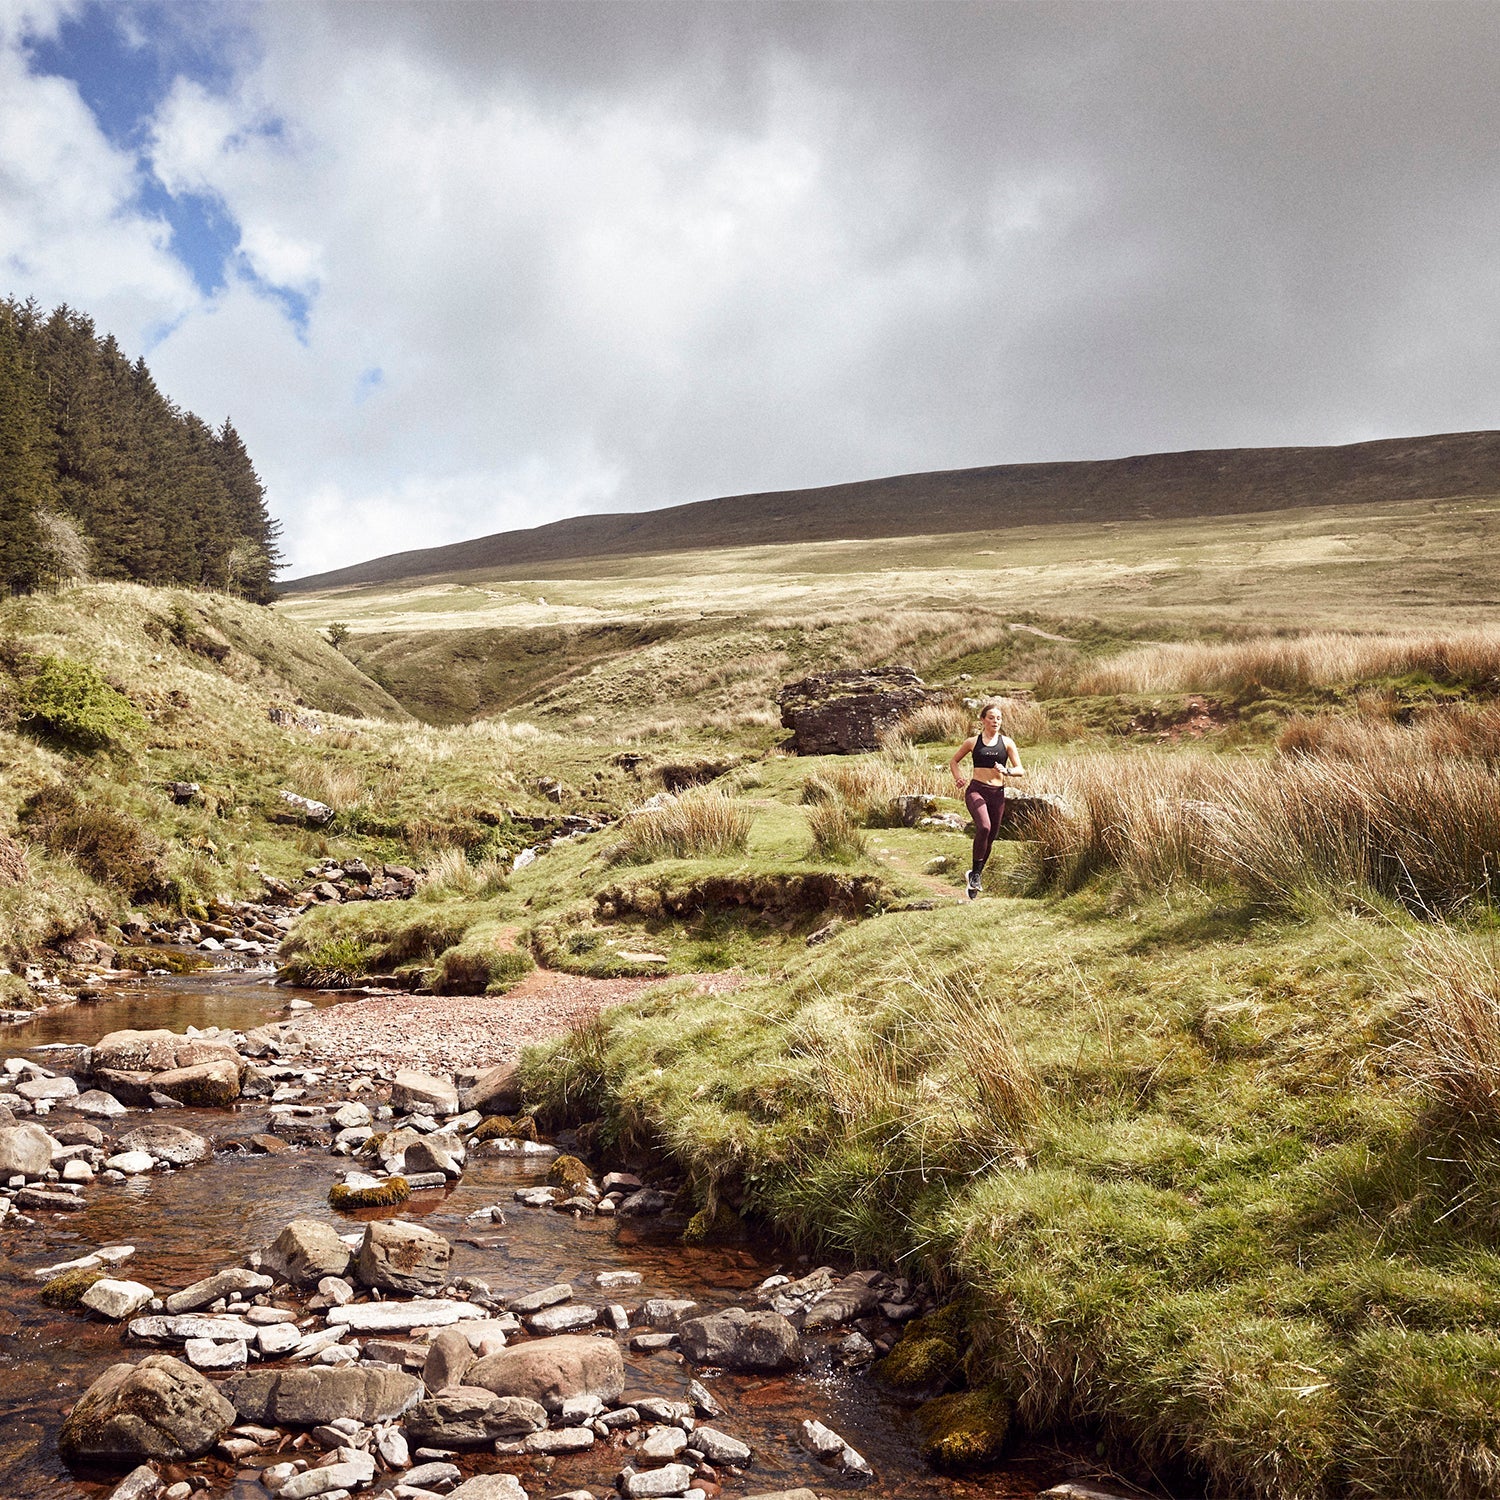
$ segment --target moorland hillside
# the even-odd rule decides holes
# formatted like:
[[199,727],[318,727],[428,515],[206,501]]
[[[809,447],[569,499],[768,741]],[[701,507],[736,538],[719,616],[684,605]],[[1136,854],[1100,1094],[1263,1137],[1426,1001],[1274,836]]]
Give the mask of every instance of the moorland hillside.
[[1312,506],[1492,496],[1500,490],[1500,432],[1474,432],[1375,441],[1344,446],[1187,451],[1101,461],[1018,464],[897,476],[810,489],[724,497],[644,512],[585,516],[434,548],[408,551],[288,581],[281,586],[285,594],[477,574],[495,576],[561,562],[699,550],[1008,529],[1013,527],[1225,516]]

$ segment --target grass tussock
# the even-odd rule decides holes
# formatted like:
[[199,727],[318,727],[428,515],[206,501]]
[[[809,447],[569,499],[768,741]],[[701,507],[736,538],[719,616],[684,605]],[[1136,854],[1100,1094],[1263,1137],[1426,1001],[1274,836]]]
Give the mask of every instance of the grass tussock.
[[842,800],[832,799],[807,806],[806,815],[810,837],[810,853],[813,858],[838,863],[848,863],[867,856],[868,845],[858,823]]
[[1399,678],[1420,678],[1439,684],[1493,692],[1500,687],[1500,630],[1488,629],[1374,637],[1342,632],[1319,632],[1292,637],[1270,636],[1229,643],[1181,642],[1135,647],[1101,663],[1081,664],[1037,682],[1046,695],[1151,694],[1194,691],[1234,695],[1257,689],[1291,692]]
[[1448,929],[1437,929],[1416,939],[1407,958],[1412,978],[1410,1012],[1411,1037],[1405,1050],[1411,1074],[1420,1087],[1433,1098],[1491,1131],[1500,1125],[1500,967],[1494,947],[1461,936]]
[[1414,736],[1406,744],[1369,763],[1305,753],[1268,761],[1198,752],[1090,754],[1059,761],[1038,780],[1038,789],[1062,795],[1072,815],[1039,823],[1018,874],[1023,887],[1033,893],[1074,891],[1105,871],[1120,874],[1131,888],[1153,892],[1183,884],[1224,889],[1273,908],[1288,909],[1307,898],[1384,896],[1424,913],[1453,913],[1500,895],[1500,778],[1482,763],[1423,756]]
[[463,849],[448,848],[434,854],[420,880],[420,888],[428,901],[451,897],[480,901],[491,899],[509,889],[508,864],[504,859],[489,855],[472,861]]
[[897,820],[895,800],[902,795],[942,796],[952,789],[942,773],[923,754],[908,746],[884,749],[878,755],[829,760],[804,779],[801,797],[804,804],[840,803],[865,827],[891,826]]
[[746,805],[713,789],[694,790],[653,806],[635,810],[621,821],[618,840],[611,854],[612,863],[643,864],[659,860],[733,856],[745,853],[751,828],[751,813]]

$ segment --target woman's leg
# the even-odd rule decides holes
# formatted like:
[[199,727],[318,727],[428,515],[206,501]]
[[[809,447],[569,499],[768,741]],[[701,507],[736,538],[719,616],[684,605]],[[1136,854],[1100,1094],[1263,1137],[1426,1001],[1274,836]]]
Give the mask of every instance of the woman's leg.
[[976,874],[981,872],[988,857],[993,839],[993,828],[989,801],[986,795],[986,789],[982,784],[971,781],[965,793],[965,805],[974,824],[973,857],[972,869]]

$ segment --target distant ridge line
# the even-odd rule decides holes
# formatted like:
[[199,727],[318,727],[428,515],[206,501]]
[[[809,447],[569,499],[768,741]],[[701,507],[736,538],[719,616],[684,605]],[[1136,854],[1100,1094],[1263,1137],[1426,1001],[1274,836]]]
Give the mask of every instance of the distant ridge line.
[[1325,505],[1500,495],[1500,432],[1492,430],[1379,440],[1339,446],[1194,450],[1114,459],[1021,464],[910,474],[807,489],[720,497],[656,510],[582,516],[437,547],[402,552],[282,583],[281,593],[301,593],[607,556],[993,530],[1016,526],[1218,516]]

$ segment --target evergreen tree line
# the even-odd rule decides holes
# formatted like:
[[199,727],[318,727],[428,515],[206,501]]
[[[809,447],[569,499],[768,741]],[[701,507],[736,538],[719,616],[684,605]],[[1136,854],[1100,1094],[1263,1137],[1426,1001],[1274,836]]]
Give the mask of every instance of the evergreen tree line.
[[0,580],[16,593],[44,587],[85,569],[98,578],[212,587],[265,603],[273,594],[279,524],[267,515],[263,487],[240,437],[228,420],[217,431],[161,394],[142,358],[130,362],[111,335],[100,338],[90,317],[64,306],[45,316],[33,301],[0,300]]

